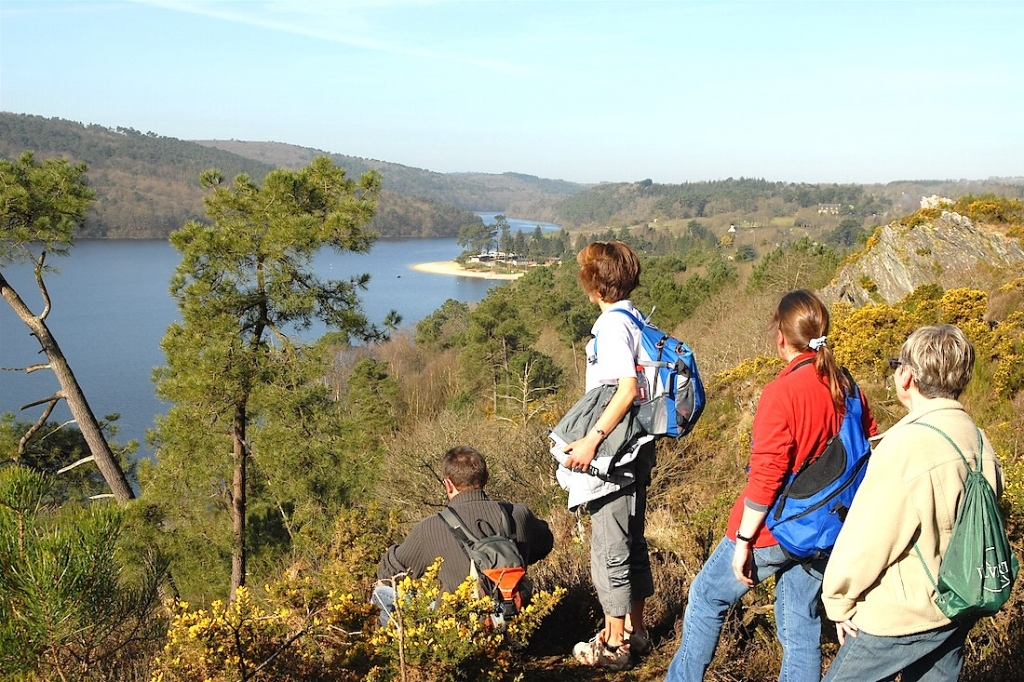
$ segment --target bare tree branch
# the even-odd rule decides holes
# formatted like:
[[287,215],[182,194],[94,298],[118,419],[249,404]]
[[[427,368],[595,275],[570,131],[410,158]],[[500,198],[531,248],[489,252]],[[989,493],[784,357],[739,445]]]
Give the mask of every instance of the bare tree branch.
[[44,303],[44,309],[38,317],[41,321],[45,321],[51,309],[51,300],[43,278],[44,264],[47,252],[43,250],[40,255],[35,268],[35,276],[38,287],[42,295]]
[[39,405],[46,403],[51,403],[51,409],[64,395],[62,391],[58,391],[49,397],[38,400],[20,407],[20,410],[24,410]]
[[[49,402],[49,404],[36,422],[23,435],[19,441],[17,452],[19,458],[24,454],[26,445],[31,438],[42,428],[52,412],[60,397],[55,395],[41,402]],[[27,407],[32,407],[29,405],[21,408],[23,411]]]
[[82,464],[94,461],[94,457],[90,455],[60,469],[56,473],[60,474],[73,469]]

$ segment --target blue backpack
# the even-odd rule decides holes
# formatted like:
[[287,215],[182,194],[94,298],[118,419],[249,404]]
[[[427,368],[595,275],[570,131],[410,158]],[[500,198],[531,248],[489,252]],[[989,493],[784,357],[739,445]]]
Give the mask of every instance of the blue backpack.
[[624,309],[614,307],[612,311],[623,313],[640,328],[642,343],[637,361],[638,391],[637,419],[648,434],[657,437],[667,436],[677,438],[690,433],[705,407],[705,391],[692,349],[685,343],[667,334],[650,324],[649,318],[641,319]]
[[852,387],[845,399],[845,412],[839,433],[830,439],[821,455],[806,460],[790,478],[784,489],[768,512],[765,524],[787,555],[796,559],[812,561],[827,558],[833,548],[856,492],[865,475],[870,452],[870,444],[863,428],[862,417],[863,413],[859,389],[847,371],[843,369]]

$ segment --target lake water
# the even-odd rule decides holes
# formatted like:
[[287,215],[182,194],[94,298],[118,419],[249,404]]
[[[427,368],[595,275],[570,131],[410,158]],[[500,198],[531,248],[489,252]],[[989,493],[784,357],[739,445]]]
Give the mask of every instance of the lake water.
[[[177,309],[168,291],[170,278],[181,257],[168,242],[160,240],[105,240],[77,242],[69,257],[51,259],[50,263],[61,270],[44,278],[53,304],[47,322],[98,417],[120,413],[118,441],[138,439],[146,456],[145,433],[163,410],[150,378],[153,368],[165,363],[159,343],[170,323],[178,319]],[[491,287],[502,285],[503,281],[423,273],[410,269],[414,263],[451,260],[462,251],[454,239],[379,240],[368,254],[323,252],[316,260],[315,269],[324,278],[344,279],[363,272],[372,275],[369,287],[361,296],[362,308],[372,322],[379,324],[391,308],[403,316],[402,328],[410,328],[450,299],[469,303],[481,301]],[[19,371],[0,371],[0,413],[12,412],[25,421],[34,421],[41,412],[40,406],[21,412],[21,406],[53,394],[59,386],[52,372],[43,370],[29,374]],[[41,361],[38,344],[7,304],[0,301],[0,367],[23,367]],[[29,267],[5,267],[4,275],[35,313],[42,309],[42,300]],[[509,219],[514,229],[532,232],[538,222]],[[62,401],[51,419],[63,421],[71,417]],[[311,338],[324,332],[323,327],[310,331]],[[546,231],[558,226],[540,223]],[[482,214],[490,223],[495,213]]]

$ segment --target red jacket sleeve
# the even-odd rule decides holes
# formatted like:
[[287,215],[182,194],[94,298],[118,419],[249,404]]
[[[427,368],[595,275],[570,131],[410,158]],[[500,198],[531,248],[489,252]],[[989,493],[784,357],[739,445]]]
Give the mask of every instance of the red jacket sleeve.
[[753,420],[753,438],[747,484],[742,496],[755,504],[767,506],[771,504],[782,487],[788,474],[793,468],[796,445],[795,435],[790,426],[793,422],[792,415],[788,414],[790,403],[780,393],[778,384],[770,384],[765,387]]

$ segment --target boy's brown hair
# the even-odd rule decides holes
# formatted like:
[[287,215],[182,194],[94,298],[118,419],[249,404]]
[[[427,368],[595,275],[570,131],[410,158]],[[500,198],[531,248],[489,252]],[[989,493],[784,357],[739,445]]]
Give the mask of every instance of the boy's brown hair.
[[583,289],[589,294],[594,294],[607,303],[613,303],[627,299],[635,288],[639,285],[641,269],[638,257],[629,246],[619,241],[597,241],[590,244],[580,251],[576,258],[580,266],[578,279]]

